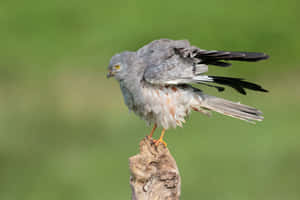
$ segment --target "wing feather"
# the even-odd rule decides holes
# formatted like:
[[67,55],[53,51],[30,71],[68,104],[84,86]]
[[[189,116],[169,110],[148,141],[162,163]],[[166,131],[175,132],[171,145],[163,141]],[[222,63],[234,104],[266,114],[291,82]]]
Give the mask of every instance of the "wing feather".
[[[246,52],[235,52],[227,51],[205,50],[189,45],[189,43],[185,41],[179,41],[163,40],[162,43],[158,41],[152,44],[153,48],[147,49],[153,52],[154,49],[159,49],[156,55],[148,65],[144,73],[143,80],[151,84],[166,85],[188,84],[197,83],[216,88],[220,91],[224,91],[223,87],[207,84],[212,83],[219,84],[232,87],[242,94],[246,94],[245,89],[256,90],[256,91],[267,92],[267,91],[257,84],[245,81],[239,78],[222,77],[202,75],[209,70],[207,65],[213,65],[225,67],[232,65],[226,61],[234,60],[235,61],[247,61],[252,62],[267,59],[268,55],[264,53]],[[144,56],[145,55],[147,51],[143,51]],[[163,55],[160,57],[157,55]],[[161,53],[166,52],[168,53]]]
[[192,83],[196,81],[194,78],[201,74],[208,71],[208,66],[203,64],[199,65],[195,65],[192,63],[187,61],[176,55],[175,55],[171,58],[170,58],[164,62],[159,65],[155,66],[148,66],[145,71],[144,76],[144,80],[152,84],[158,84],[162,85],[173,84],[183,84]]
[[268,58],[269,56],[268,55],[264,53],[250,52],[220,51],[212,50],[206,50],[200,49],[196,47],[191,46],[190,48],[178,48],[174,51],[183,57],[188,58],[190,58],[194,60],[194,62],[202,63],[210,65],[214,65],[218,66],[225,67],[231,66],[231,64],[223,61],[242,61],[253,62],[263,60]]

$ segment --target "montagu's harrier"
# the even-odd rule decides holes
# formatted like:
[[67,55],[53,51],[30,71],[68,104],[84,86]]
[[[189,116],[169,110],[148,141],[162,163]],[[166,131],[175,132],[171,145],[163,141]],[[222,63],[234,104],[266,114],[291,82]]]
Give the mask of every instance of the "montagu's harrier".
[[205,94],[200,90],[190,85],[193,84],[202,84],[207,86],[214,87],[222,92],[225,88],[219,85],[230,86],[240,93],[246,95],[245,89],[268,92],[259,85],[236,78],[204,75],[208,70],[208,65],[224,67],[230,66],[229,60],[236,61],[247,61],[252,62],[267,59],[268,55],[261,53],[246,52],[214,51],[204,50],[194,46],[191,46],[187,40],[178,40],[160,39],[150,43],[135,52],[125,51],[112,57],[108,68],[109,72],[107,77],[114,77],[120,83],[120,87],[123,94],[125,103],[128,107],[149,124],[153,124],[154,126],[149,136],[150,138],[158,125],[163,128],[160,138],[154,142],[157,146],[160,143],[167,144],[162,140],[166,129],[182,126],[185,120],[192,110],[207,114],[212,110],[232,117],[251,122],[263,120],[262,112],[252,107],[248,106]]

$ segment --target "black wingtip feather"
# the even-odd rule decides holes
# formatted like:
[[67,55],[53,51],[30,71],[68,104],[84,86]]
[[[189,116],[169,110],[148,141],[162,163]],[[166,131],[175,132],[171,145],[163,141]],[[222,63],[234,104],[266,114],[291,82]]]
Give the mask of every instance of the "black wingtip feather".
[[206,63],[205,64],[218,66],[223,67],[228,67],[232,65],[233,64],[225,62],[217,61],[206,61]]
[[235,89],[240,93],[244,95],[246,95],[246,93],[245,89],[248,89],[256,91],[264,92],[268,92],[269,91],[265,89],[261,86],[257,84],[245,81],[242,80],[244,79],[236,78],[226,77],[212,76],[208,76],[213,79],[213,82],[218,84],[225,85],[229,86]]
[[225,67],[230,66],[230,63],[222,62],[225,61],[230,61],[228,60],[237,61],[241,61],[254,62],[267,59],[270,57],[268,55],[264,53],[252,52],[237,52],[231,51],[233,52],[227,51],[211,51],[201,50],[203,51],[199,51],[196,53],[196,57],[202,60],[202,63],[208,64]]
[[226,60],[230,60],[245,61],[254,62],[267,59],[270,57],[268,55],[264,53],[248,52],[230,52],[230,55],[227,57],[220,58],[222,61],[222,59]]

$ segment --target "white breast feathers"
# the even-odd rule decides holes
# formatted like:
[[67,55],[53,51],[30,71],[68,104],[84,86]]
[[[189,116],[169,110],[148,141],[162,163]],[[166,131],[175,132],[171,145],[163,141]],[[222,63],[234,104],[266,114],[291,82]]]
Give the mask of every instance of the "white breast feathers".
[[170,128],[174,128],[177,126],[181,126],[185,121],[185,117],[189,115],[192,109],[196,110],[200,109],[201,98],[198,94],[194,92],[192,88],[188,87],[172,86],[161,86],[145,85],[143,88],[143,94],[145,101],[143,114],[138,114],[145,120],[150,124],[156,124],[166,129]]

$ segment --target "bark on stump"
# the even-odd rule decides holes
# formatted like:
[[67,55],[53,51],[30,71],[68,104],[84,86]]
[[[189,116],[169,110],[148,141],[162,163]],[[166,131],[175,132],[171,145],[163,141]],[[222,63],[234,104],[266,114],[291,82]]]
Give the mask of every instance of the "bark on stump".
[[136,155],[129,158],[130,172],[131,172],[130,183],[132,190],[132,200],[179,200],[180,196],[180,192],[181,182],[180,176],[178,168],[174,159],[167,148],[162,144],[157,145],[159,146],[154,145],[153,140],[146,137],[140,143],[140,153]]

